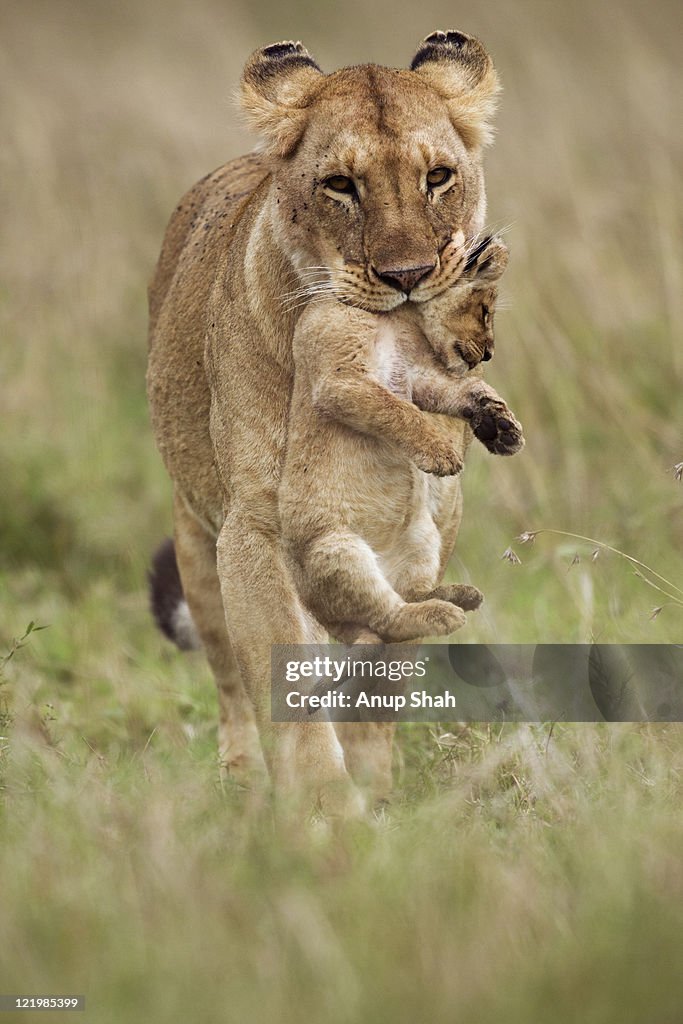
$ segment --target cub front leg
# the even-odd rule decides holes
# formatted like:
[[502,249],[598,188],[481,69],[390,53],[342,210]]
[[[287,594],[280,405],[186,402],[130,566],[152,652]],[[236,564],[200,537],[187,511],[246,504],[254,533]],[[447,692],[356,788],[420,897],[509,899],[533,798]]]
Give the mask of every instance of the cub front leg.
[[421,409],[462,419],[468,422],[475,436],[492,454],[511,455],[524,448],[524,439],[521,425],[499,394],[481,379],[452,381],[446,377],[434,374],[425,377],[414,386],[413,401]]
[[413,404],[394,395],[373,379],[355,370],[321,382],[315,390],[314,404],[317,411],[360,432],[395,444],[424,472],[440,476],[454,475],[462,470],[462,460],[449,435]]
[[310,390],[313,407],[316,413],[361,433],[394,444],[423,471],[440,476],[456,475],[462,468],[462,460],[447,431],[410,401],[395,394],[374,377],[373,351],[378,328],[376,315],[331,301],[318,303],[303,312],[297,325],[294,341],[294,356],[298,374],[302,374]]
[[372,378],[362,375],[351,374],[344,377],[339,377],[318,389],[315,401],[316,410],[362,433],[393,443],[422,471],[437,476],[453,476],[464,468],[462,459],[451,437],[411,402],[393,394]]

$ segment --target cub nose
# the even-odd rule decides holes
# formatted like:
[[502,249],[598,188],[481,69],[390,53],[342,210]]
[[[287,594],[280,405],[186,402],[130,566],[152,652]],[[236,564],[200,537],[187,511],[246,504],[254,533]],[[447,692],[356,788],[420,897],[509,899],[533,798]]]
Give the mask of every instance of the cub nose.
[[433,270],[436,264],[432,264],[413,267],[384,269],[373,267],[374,272],[381,281],[393,288],[408,293]]

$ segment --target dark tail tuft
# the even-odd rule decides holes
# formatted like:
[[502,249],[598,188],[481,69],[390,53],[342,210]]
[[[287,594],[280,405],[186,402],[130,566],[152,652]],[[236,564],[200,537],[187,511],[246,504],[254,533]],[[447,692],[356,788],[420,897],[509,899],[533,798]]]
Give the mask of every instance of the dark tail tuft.
[[166,538],[154,554],[148,577],[150,592],[150,605],[153,616],[161,632],[177,645],[182,650],[192,650],[201,648],[201,642],[184,595],[176,557],[174,543],[171,538]]

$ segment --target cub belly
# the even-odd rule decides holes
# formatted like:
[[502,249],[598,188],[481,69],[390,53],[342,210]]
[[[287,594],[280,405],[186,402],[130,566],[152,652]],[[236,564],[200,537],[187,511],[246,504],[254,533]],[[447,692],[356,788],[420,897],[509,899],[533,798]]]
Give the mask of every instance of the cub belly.
[[355,470],[340,479],[339,510],[347,528],[364,540],[375,553],[384,576],[395,586],[405,576],[407,567],[418,560],[423,564],[429,576],[433,570],[435,584],[441,557],[441,540],[437,524],[438,513],[441,509],[443,485],[449,483],[431,477],[417,469],[407,457],[373,440],[359,446],[356,439]]

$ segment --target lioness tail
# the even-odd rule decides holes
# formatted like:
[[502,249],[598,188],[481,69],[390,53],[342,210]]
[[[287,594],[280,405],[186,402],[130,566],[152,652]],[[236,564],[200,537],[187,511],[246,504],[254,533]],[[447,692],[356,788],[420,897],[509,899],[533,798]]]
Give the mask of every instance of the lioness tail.
[[166,537],[153,556],[152,563],[148,576],[151,610],[157,625],[163,634],[171,640],[182,650],[195,650],[201,648],[201,641],[184,594],[176,557],[174,541]]

